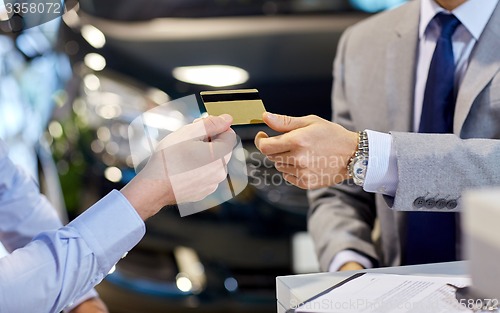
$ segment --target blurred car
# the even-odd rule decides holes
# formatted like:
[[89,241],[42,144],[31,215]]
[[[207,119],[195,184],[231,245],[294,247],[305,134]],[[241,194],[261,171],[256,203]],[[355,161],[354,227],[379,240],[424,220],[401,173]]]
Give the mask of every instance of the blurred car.
[[[160,105],[168,105],[169,100],[206,90],[248,88],[257,88],[268,111],[296,116],[314,114],[330,119],[331,69],[337,42],[344,29],[367,16],[352,9],[347,1],[296,0],[286,1],[186,1],[141,1],[81,0],[76,9],[65,14],[60,33],[60,49],[69,55],[73,68],[74,76],[67,88],[66,104],[55,112],[55,118],[64,130],[62,136],[54,139],[54,145],[65,143],[64,149],[54,151],[58,162],[68,207],[76,214],[114,188],[119,189],[135,175],[129,149],[127,128],[131,121],[145,111]],[[249,186],[238,197],[209,210],[182,219],[175,208],[166,208],[147,222],[147,235],[116,267],[100,286],[99,291],[113,312],[186,312],[196,308],[198,312],[275,312],[275,276],[295,273],[293,239],[295,234],[306,231],[307,198],[304,191],[287,184],[274,169],[272,163],[257,152],[252,139],[261,126],[234,127],[245,148],[249,175]],[[187,124],[199,116],[200,112],[180,112],[172,110],[173,123]],[[310,258],[315,258],[312,252],[307,250]]]

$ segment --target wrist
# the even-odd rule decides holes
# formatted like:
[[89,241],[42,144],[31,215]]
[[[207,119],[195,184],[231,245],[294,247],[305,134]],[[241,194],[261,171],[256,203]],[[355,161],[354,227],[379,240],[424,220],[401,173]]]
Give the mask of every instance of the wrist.
[[344,151],[340,161],[341,161],[342,166],[338,175],[342,178],[340,182],[350,179],[348,168],[350,161],[356,152],[358,146],[359,136],[357,132],[348,131],[348,134],[344,135],[345,141],[343,144],[346,148]]
[[170,184],[163,181],[151,179],[146,179],[142,178],[140,173],[120,190],[137,212],[142,219],[145,220],[154,215],[165,206],[176,203]]
[[350,261],[352,262],[347,262],[340,267],[339,270],[340,271],[346,271],[357,270],[361,270],[365,269],[362,265],[356,262]]
[[359,131],[358,134],[357,147],[354,153],[350,159],[347,168],[348,176],[352,179],[355,184],[359,186],[363,186],[365,181],[367,170],[369,158],[369,153],[368,136],[366,131]]

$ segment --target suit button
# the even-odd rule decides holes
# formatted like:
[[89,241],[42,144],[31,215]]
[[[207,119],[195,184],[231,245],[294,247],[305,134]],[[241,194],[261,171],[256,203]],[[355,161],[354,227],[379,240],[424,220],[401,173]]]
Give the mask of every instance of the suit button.
[[436,202],[434,198],[430,198],[425,201],[425,207],[428,209],[434,208],[436,203]]
[[448,200],[446,207],[451,210],[451,209],[455,209],[457,206],[457,201],[455,200],[450,200],[449,202]]
[[438,209],[442,209],[446,207],[447,203],[448,202],[444,199],[438,199],[436,202],[436,208]]
[[423,197],[419,197],[414,200],[413,205],[416,208],[422,208],[425,204],[425,198]]

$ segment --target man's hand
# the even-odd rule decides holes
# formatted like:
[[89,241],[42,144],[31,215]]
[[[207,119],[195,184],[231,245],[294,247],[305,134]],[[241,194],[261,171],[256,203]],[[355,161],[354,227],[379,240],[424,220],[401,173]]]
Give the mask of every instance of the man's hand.
[[94,297],[87,300],[83,302],[72,310],[71,311],[70,313],[109,313],[109,312],[106,306],[103,301],[99,298],[98,297]]
[[347,167],[349,160],[357,148],[358,138],[357,133],[349,131],[337,124],[312,115],[303,117],[294,117],[273,114],[265,112],[263,116],[264,122],[272,129],[285,134],[273,137],[269,137],[265,132],[260,132],[256,135],[255,142],[256,147],[272,161],[275,162],[276,169],[282,173],[285,180],[303,189],[313,189],[328,186],[342,182],[348,178]]
[[164,138],[159,144],[144,169],[129,183],[121,191],[144,220],[157,213],[163,206],[178,203],[199,201],[215,191],[220,183],[227,177],[227,170],[226,165],[229,161],[233,148],[237,142],[235,133],[230,127],[232,120],[231,116],[224,114],[218,117],[212,116],[198,120],[191,124],[185,126]]

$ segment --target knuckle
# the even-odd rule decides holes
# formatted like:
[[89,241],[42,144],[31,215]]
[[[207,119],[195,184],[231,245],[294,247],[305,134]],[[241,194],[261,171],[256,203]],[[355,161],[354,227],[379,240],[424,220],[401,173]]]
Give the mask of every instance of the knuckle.
[[306,156],[300,156],[295,160],[297,160],[296,162],[298,166],[304,168],[308,166],[308,160]]
[[305,146],[305,142],[304,141],[303,136],[293,136],[290,140],[291,145],[294,147],[303,147]]
[[309,119],[313,120],[317,118],[317,116],[312,114],[310,114],[305,117],[308,119]]
[[292,123],[292,118],[289,116],[285,116],[287,115],[283,116],[283,124],[286,126],[290,126]]
[[271,161],[275,163],[286,163],[284,162],[283,161],[283,156],[279,155],[275,155],[277,156],[268,156],[267,158]]
[[304,174],[303,173],[300,177],[299,181],[304,184],[306,184],[309,182],[309,178],[308,175]]
[[287,168],[286,167],[284,164],[280,163],[276,163],[275,166],[276,169],[281,172],[285,172]]
[[217,129],[217,125],[215,122],[215,117],[211,117],[203,119],[204,123],[204,126],[207,133],[209,135]]

